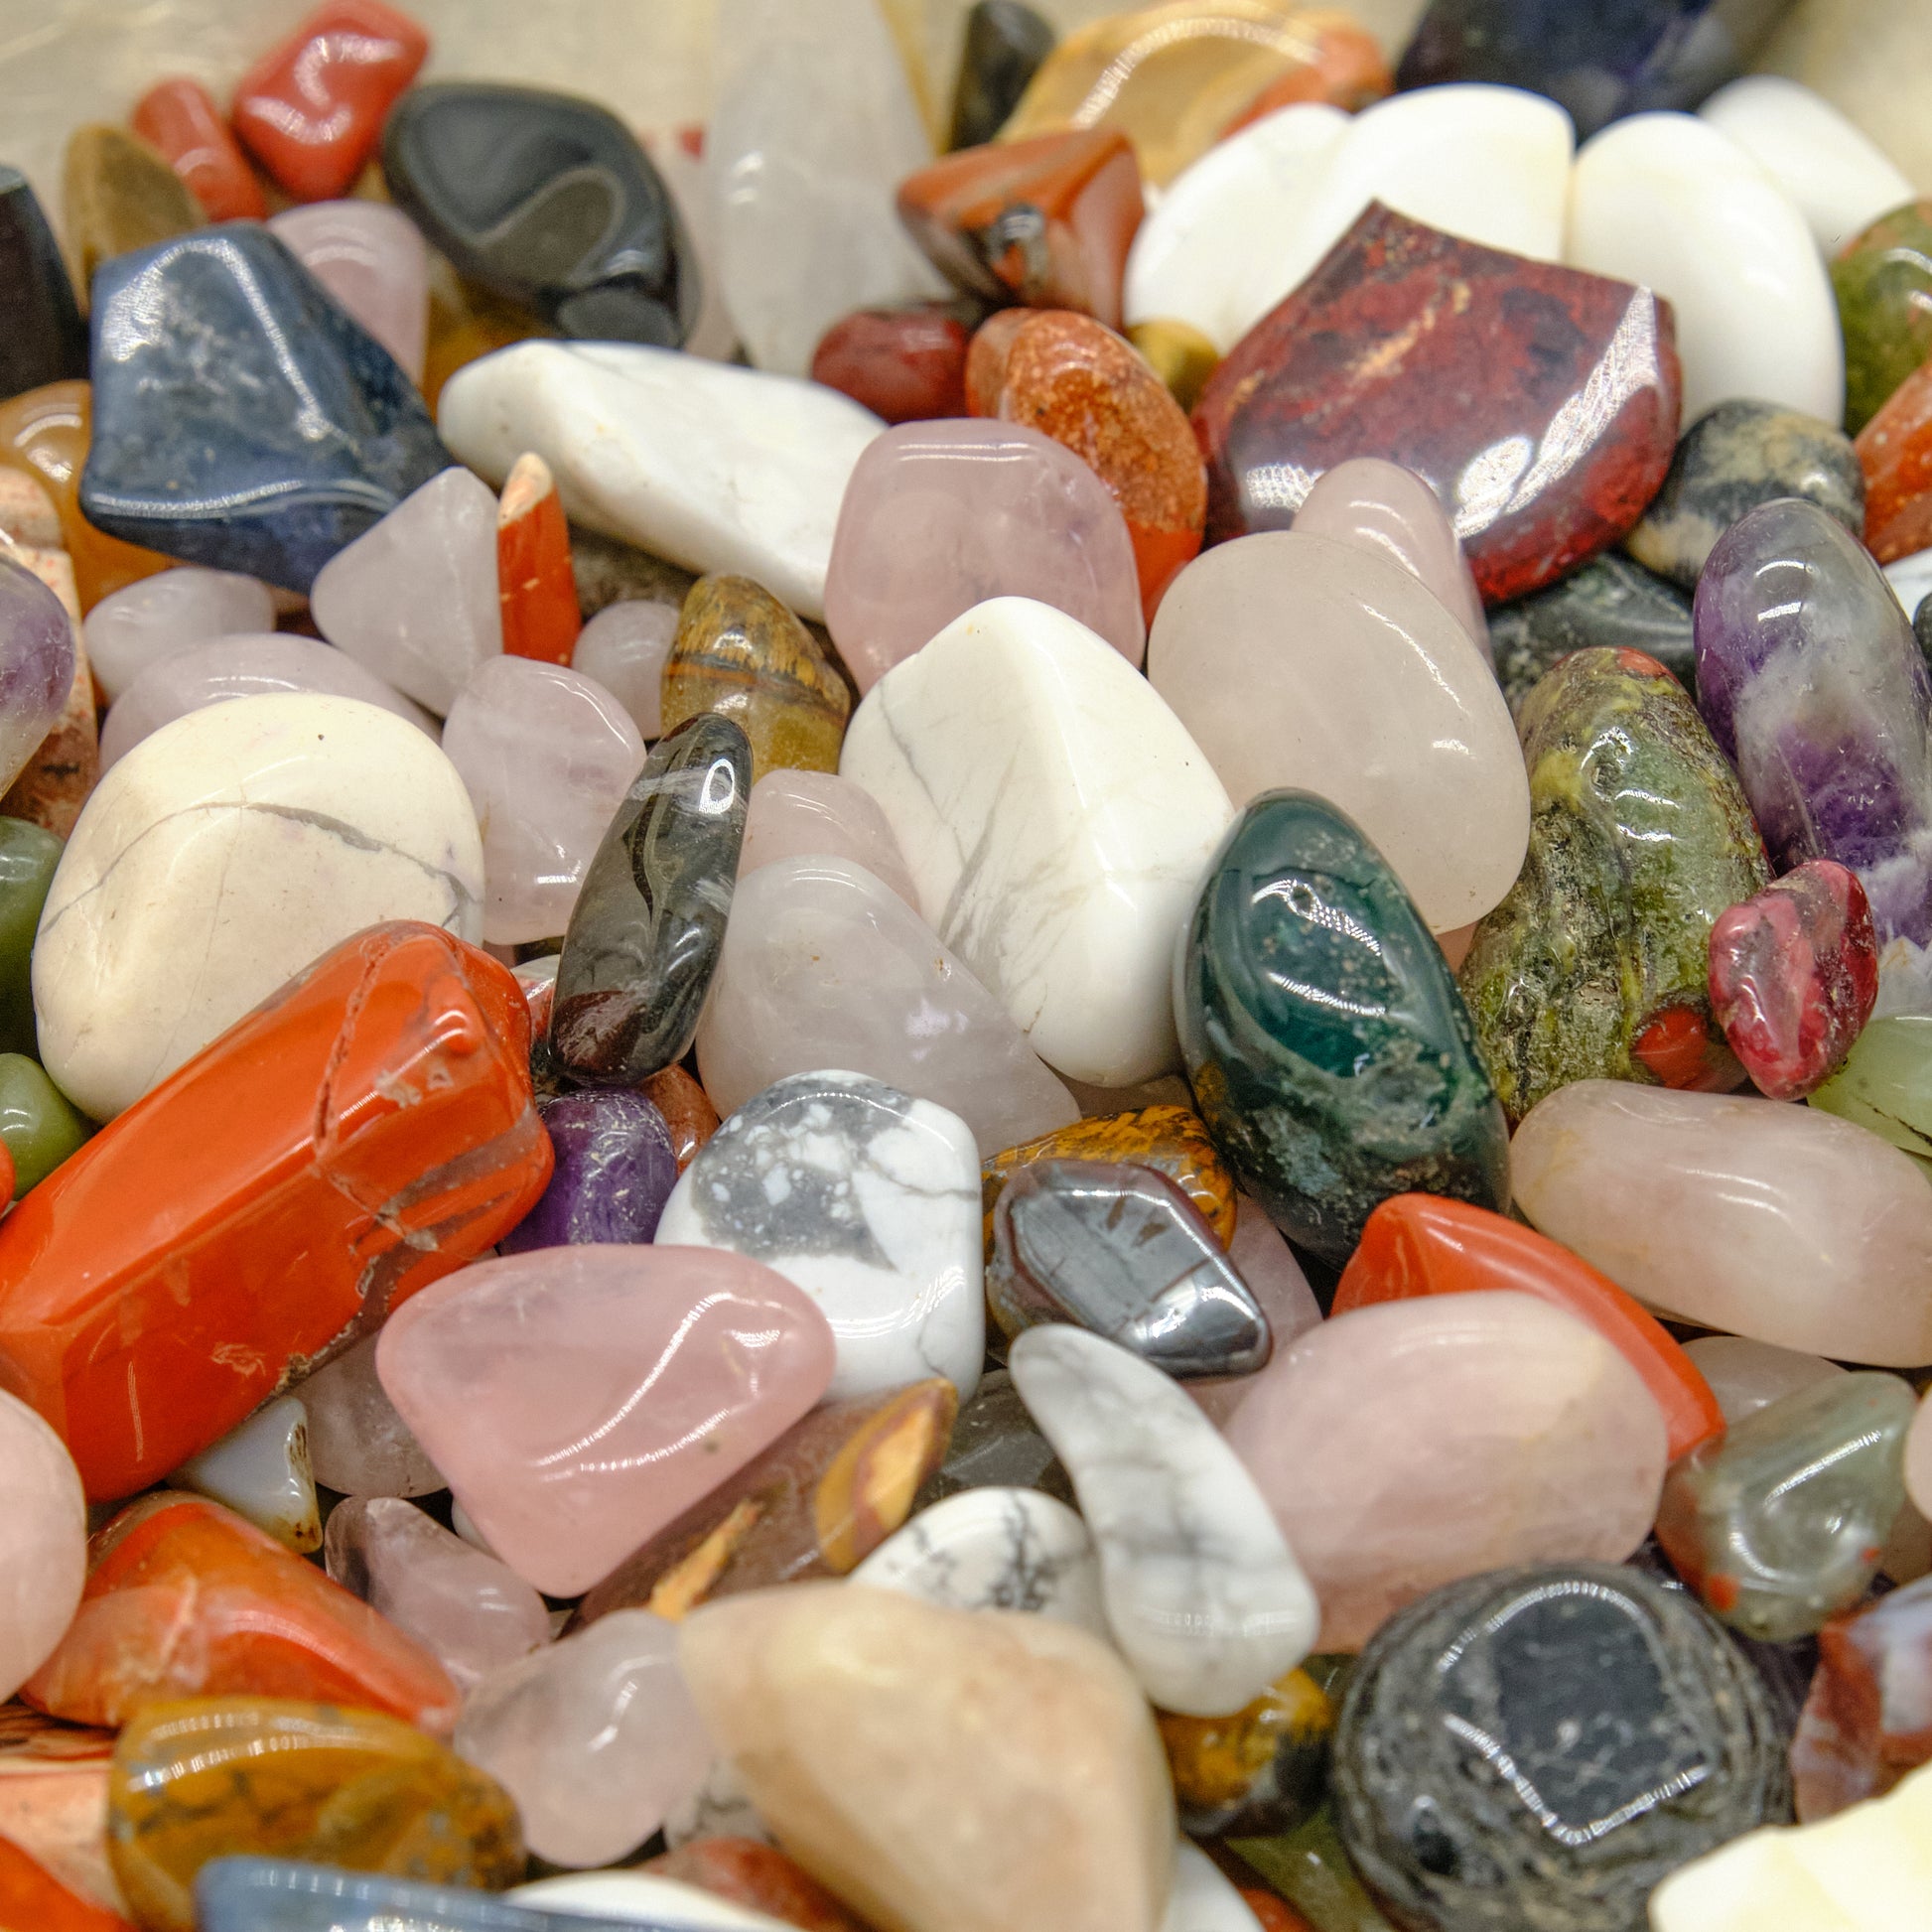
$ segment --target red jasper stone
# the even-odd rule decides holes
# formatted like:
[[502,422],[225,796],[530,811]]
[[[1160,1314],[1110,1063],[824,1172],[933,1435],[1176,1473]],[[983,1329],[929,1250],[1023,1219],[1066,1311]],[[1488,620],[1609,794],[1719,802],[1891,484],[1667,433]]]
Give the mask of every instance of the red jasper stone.
[[237,218],[264,219],[267,209],[261,187],[207,89],[194,79],[174,77],[157,82],[137,103],[130,118],[134,129],[162,154],[213,221]]
[[582,625],[568,524],[552,473],[540,455],[525,452],[512,467],[499,500],[497,526],[497,562],[503,652],[567,667]]
[[1681,410],[1681,378],[1670,306],[1649,291],[1555,264],[1528,260],[1455,238],[1373,204],[1301,287],[1261,320],[1210,375],[1192,419],[1208,464],[1207,542],[1290,525],[1316,479],[1348,457],[1383,457],[1431,482],[1447,506],[1484,599],[1493,605],[1550,585],[1621,538],[1637,521],[1668,473]]
[[327,0],[287,38],[251,68],[236,89],[230,112],[235,133],[276,182],[299,202],[343,197],[376,149],[388,110],[414,78],[429,51],[429,36],[413,19],[379,0]]
[[1866,483],[1863,540],[1879,564],[1889,563],[1932,544],[1932,362],[1927,362],[1906,378],[1859,433],[1854,443]]
[[1308,1920],[1276,1895],[1253,1888],[1243,1887],[1239,1894],[1258,1920],[1263,1932],[1314,1932]]
[[692,1840],[648,1862],[642,1869],[701,1888],[806,1932],[867,1932],[867,1928],[836,1897],[779,1849],[749,1839],[723,1837]]
[[23,1199],[0,1227],[0,1383],[38,1410],[64,1438],[92,1500],[120,1498],[150,1485],[221,1437],[269,1397],[383,1320],[390,1308],[489,1247],[534,1205],[552,1172],[551,1145],[532,1104],[527,1004],[511,973],[479,949],[425,923],[375,925],[334,949],[117,1118]]
[[1891,1790],[1905,1775],[1932,1760],[1932,1720],[1928,1719],[1924,1690],[1932,1675],[1932,1581],[1921,1579],[1862,1608],[1829,1620],[1818,1633],[1818,1661],[1789,1751],[1799,1821],[1810,1824]]
[[889,425],[966,415],[965,375],[969,332],[956,317],[939,307],[860,310],[838,321],[822,338],[813,355],[811,379],[848,395],[883,418]]
[[7,1932],[133,1932],[130,1922],[72,1891],[27,1852],[4,1838],[0,1838],[0,1928]]

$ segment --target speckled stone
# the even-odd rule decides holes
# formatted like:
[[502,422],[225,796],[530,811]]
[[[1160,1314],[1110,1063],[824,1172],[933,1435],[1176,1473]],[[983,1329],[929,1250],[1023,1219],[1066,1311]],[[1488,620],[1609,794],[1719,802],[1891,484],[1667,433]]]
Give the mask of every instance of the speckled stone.
[[1523,707],[1538,680],[1571,652],[1597,646],[1636,648],[1657,661],[1691,692],[1695,692],[1695,652],[1691,600],[1673,584],[1613,550],[1603,554],[1558,584],[1490,612],[1489,628],[1498,679],[1512,713],[1520,724]]
[[1855,435],[1932,351],[1932,202],[1921,201],[1890,210],[1847,244],[1830,266],[1846,350],[1846,427]]

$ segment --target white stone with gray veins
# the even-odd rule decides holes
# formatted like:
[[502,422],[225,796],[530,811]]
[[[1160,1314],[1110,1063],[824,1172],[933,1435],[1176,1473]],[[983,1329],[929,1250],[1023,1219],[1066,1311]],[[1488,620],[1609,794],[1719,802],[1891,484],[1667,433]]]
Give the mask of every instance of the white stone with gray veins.
[[1098,1559],[1086,1526],[1074,1511],[1052,1497],[1028,1489],[989,1487],[963,1490],[921,1510],[851,1572],[852,1583],[896,1589],[947,1607],[1031,1612],[1077,1624],[1108,1642],[1112,1639],[1101,1597]]
[[230,700],[180,717],[143,740],[105,774],[87,801],[58,864],[34,946],[33,987],[44,1065],[81,1111],[103,1122],[120,1112],[322,954],[371,923],[417,919],[480,941],[483,852],[465,782],[436,743],[392,712],[333,694],[292,693]]
[[1174,1381],[1116,1344],[1081,1329],[1055,1323],[1027,1330],[1014,1341],[1008,1365],[1015,1385],[1068,1471],[1100,1561],[1103,1595],[1112,1635],[1155,1706],[1203,1718],[1236,1712],[1310,1653],[1319,1628],[1317,1601],[1254,1481],[1218,1433]]
[[758,1093],[729,1116],[680,1176],[657,1226],[656,1244],[713,1247],[745,1255],[776,1271],[813,1298],[833,1327],[839,1353],[827,1399],[845,1399],[941,1375],[953,1381],[965,1402],[976,1390],[986,1345],[979,1159],[972,1131],[952,1112],[862,1074],[826,1070],[791,1075]]
[[669,1809],[663,1827],[667,1843],[673,1850],[692,1840],[716,1837],[743,1838],[769,1845],[774,1842],[750,1798],[730,1758],[718,1756],[698,1789]]

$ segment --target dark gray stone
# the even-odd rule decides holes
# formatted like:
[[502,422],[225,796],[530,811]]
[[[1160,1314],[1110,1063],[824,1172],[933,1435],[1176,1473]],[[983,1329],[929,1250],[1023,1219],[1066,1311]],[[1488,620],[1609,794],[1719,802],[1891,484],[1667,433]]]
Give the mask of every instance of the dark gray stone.
[[1013,112],[1031,80],[1056,42],[1052,25],[1019,0],[977,0],[967,17],[961,64],[954,99],[949,149],[956,150],[990,142]]
[[1602,646],[1638,649],[1659,662],[1695,694],[1695,657],[1691,601],[1673,585],[1617,553],[1606,553],[1552,587],[1489,612],[1489,626],[1498,679],[1514,717],[1538,680],[1562,658],[1584,648]]

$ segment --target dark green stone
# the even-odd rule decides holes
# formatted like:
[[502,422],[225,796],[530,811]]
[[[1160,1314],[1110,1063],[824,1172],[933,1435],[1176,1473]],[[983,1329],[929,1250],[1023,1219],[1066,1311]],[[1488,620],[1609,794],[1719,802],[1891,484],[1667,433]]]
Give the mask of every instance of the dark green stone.
[[1287,1835],[1264,1838],[1229,1838],[1228,1847],[1298,1910],[1317,1932],[1392,1932],[1391,1925],[1362,1883],[1341,1843],[1330,1808],[1326,1806]]
[[1716,917],[1769,883],[1763,848],[1739,783],[1683,688],[1656,662],[1634,651],[1595,648],[1564,658],[1534,689],[1519,719],[1531,787],[1532,823],[1525,865],[1510,895],[1479,923],[1459,976],[1485,1062],[1504,1106],[1515,1120],[1557,1086],[1592,1077],[1706,1086],[1733,1084],[1736,1072],[1708,1007],[1708,942]]
[[1856,435],[1896,389],[1932,352],[1932,201],[1920,201],[1886,213],[1850,242],[1831,265],[1846,352],[1846,429]]
[[1914,616],[1913,624],[1915,637],[1922,654],[1932,664],[1932,595],[1920,600]]
[[0,816],[0,1053],[38,1054],[38,1045],[30,980],[31,954],[38,923],[64,841],[27,820]]
[[1436,940],[1380,854],[1346,816],[1313,793],[1276,790],[1250,802],[1211,863],[1176,964],[1176,1016],[1189,1076],[1207,1131],[1246,1188],[1293,1239],[1337,1263],[1348,1256],[1374,1206],[1395,1193],[1426,1190],[1500,1209],[1507,1205],[1507,1132],[1462,1003]]
[[955,91],[949,148],[953,150],[990,143],[1013,111],[1040,65],[1056,43],[1052,25],[1019,0],[978,0],[967,16],[960,70]]
[[1694,691],[1695,659],[1691,600],[1670,583],[1617,552],[1605,553],[1554,586],[1491,611],[1488,620],[1498,678],[1513,716],[1519,717],[1532,688],[1559,660],[1577,650],[1602,646],[1635,648],[1654,658]]
[[14,1161],[16,1200],[75,1152],[88,1137],[89,1126],[59,1091],[36,1060],[17,1052],[0,1053],[0,1139]]

